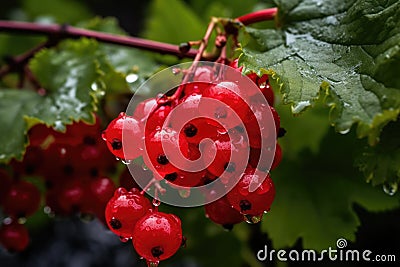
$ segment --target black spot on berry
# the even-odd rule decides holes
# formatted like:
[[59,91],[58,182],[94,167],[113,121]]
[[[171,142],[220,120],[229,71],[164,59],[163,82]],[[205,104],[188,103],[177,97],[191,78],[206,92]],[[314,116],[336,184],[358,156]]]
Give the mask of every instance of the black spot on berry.
[[184,128],[184,134],[188,137],[193,137],[197,134],[198,130],[193,124],[187,124]]
[[239,206],[242,212],[246,211],[251,209],[252,205],[251,204],[248,200],[241,200],[239,204]]
[[153,247],[151,250],[151,253],[154,257],[159,258],[163,253],[164,255],[164,249],[160,246],[155,246],[157,247]]
[[233,162],[229,162],[225,164],[224,167],[225,170],[230,173],[234,172],[236,168],[236,164]]
[[169,163],[169,161],[167,157],[163,154],[159,154],[161,155],[158,155],[157,160],[158,163],[162,165],[165,165]]
[[114,150],[118,150],[122,149],[122,144],[121,140],[114,138],[111,143],[111,145],[113,149]]
[[175,171],[174,173],[170,173],[165,175],[164,178],[165,179],[170,182],[172,182],[176,180],[178,177],[178,175]]
[[122,226],[121,222],[117,219],[113,218],[109,221],[110,226],[115,230],[117,230],[121,228]]

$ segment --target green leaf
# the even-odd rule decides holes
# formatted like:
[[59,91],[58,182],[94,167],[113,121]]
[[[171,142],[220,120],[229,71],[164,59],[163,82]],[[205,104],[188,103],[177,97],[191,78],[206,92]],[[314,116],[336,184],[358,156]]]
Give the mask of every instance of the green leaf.
[[[303,243],[303,247],[321,250],[330,247],[335,247],[337,238],[344,238],[350,241],[355,241],[355,234],[360,223],[358,217],[353,208],[354,203],[372,212],[384,211],[400,207],[399,198],[386,195],[381,188],[374,188],[367,184],[361,179],[360,174],[352,164],[354,155],[361,141],[355,142],[353,135],[338,135],[331,130],[322,141],[319,153],[313,154],[306,149],[294,160],[290,160],[285,157],[280,166],[275,170],[271,174],[276,186],[277,194],[270,211],[264,218],[262,226],[272,240],[274,248],[292,247],[300,237]],[[284,145],[283,154],[288,149]],[[284,138],[300,138],[288,136]]]
[[400,59],[400,2],[395,0],[386,1],[364,0],[343,1],[339,0],[326,1],[298,0],[285,1],[276,0],[279,11],[277,22],[280,28],[276,30],[258,30],[247,28],[246,32],[250,38],[249,43],[243,47],[240,61],[245,67],[245,71],[263,72],[270,74],[273,86],[282,92],[284,104],[291,104],[293,113],[299,113],[311,106],[318,100],[323,100],[331,107],[330,120],[338,132],[344,133],[349,131],[352,125],[356,124],[358,137],[369,137],[369,144],[376,144],[382,129],[389,121],[396,119],[400,111],[400,77],[398,73]]
[[[134,91],[148,78],[157,71],[161,67],[155,61],[151,53],[147,53],[142,50],[133,48],[128,48],[120,46],[100,43],[99,46],[99,52],[105,55],[106,61],[102,65],[104,68],[105,77],[103,77],[104,83],[107,84],[109,90],[116,92],[119,91],[123,91],[128,92],[129,90]],[[96,18],[78,24],[78,27],[82,27],[87,29],[121,35],[128,35],[122,28],[120,28],[116,19],[111,17],[105,18],[96,17]],[[127,80],[126,75],[131,75]]]
[[47,95],[43,100],[43,105],[38,106],[32,116],[37,118],[47,125],[55,127],[58,130],[64,130],[65,124],[70,124],[74,121],[83,120],[89,122],[93,122],[94,118],[92,112],[96,111],[96,104],[97,98],[92,86],[95,81],[99,79],[102,74],[99,70],[99,64],[97,51],[98,47],[97,42],[86,39],[82,39],[79,41],[67,41],[61,44],[58,48],[42,50],[31,60],[29,65],[32,72],[46,91]]
[[146,22],[145,29],[143,36],[149,39],[164,42],[179,44],[179,43],[194,40],[200,40],[204,35],[207,24],[202,22],[202,21],[182,0],[172,0],[168,1],[160,0],[153,0],[153,1],[149,8],[148,20]]
[[398,185],[400,182],[400,141],[399,137],[400,129],[400,122],[396,121],[389,124],[384,130],[381,137],[382,141],[375,147],[366,147],[357,159],[357,164],[359,168],[364,174],[368,181],[372,182],[373,185],[383,184],[387,187],[393,187],[396,192]]
[[2,125],[0,128],[0,162],[6,162],[13,158],[21,159],[25,150],[25,146],[28,140],[26,135],[28,127],[26,114],[30,114],[39,104],[41,101],[41,97],[36,93],[29,91],[0,89],[0,121]]
[[75,41],[64,41],[59,47],[51,49],[45,49],[36,54],[30,62],[29,66],[32,72],[46,92],[44,96],[28,90],[0,90],[0,111],[2,127],[0,141],[0,162],[7,162],[13,158],[22,159],[28,140],[26,134],[29,128],[38,123],[43,123],[59,131],[65,131],[65,124],[71,124],[75,121],[83,120],[89,123],[94,122],[94,112],[96,111],[98,98],[102,96],[101,89],[93,91],[93,84],[102,84],[101,78],[104,74],[100,71],[101,53],[99,56],[97,42],[85,39]]

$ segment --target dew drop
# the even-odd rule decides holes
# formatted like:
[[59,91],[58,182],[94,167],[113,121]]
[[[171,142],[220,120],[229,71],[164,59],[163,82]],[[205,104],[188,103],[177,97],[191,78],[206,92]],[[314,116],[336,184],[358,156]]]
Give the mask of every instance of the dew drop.
[[172,73],[175,75],[179,74],[181,71],[181,69],[179,68],[172,68]]
[[25,224],[27,220],[27,218],[25,217],[22,217],[18,218],[18,223],[21,224]]
[[183,198],[188,198],[190,195],[190,189],[180,189],[179,191],[179,195]]
[[156,207],[160,206],[161,202],[161,201],[157,199],[153,199],[152,201],[152,205],[155,207]]
[[159,261],[147,261],[147,266],[150,267],[158,267],[159,263]]
[[388,182],[384,183],[383,187],[383,191],[390,196],[396,195],[394,194],[397,192],[398,188],[398,184],[395,182]]
[[128,205],[132,206],[134,203],[134,201],[133,200],[129,200],[128,203]]
[[101,135],[102,139],[105,141],[107,141],[106,135],[106,131],[104,130]]
[[128,74],[125,79],[127,83],[133,83],[137,81],[139,77],[137,74],[131,73],[132,74]]
[[244,219],[246,223],[251,224],[256,224],[260,222],[261,222],[263,214],[259,214],[261,215],[244,215]]
[[128,242],[130,239],[131,238],[120,236],[120,241],[124,243]]
[[345,134],[349,133],[350,129],[350,128],[347,129],[339,131],[339,133],[344,135]]
[[157,224],[161,224],[162,223],[161,219],[157,219],[156,222]]
[[8,225],[12,223],[13,219],[12,221],[12,218],[8,217],[4,219],[3,222],[4,225]]
[[118,157],[116,157],[116,160],[118,161],[122,160]]
[[132,163],[132,160],[129,160],[121,159],[121,162],[126,165],[128,165]]
[[149,170],[149,169],[146,164],[142,164],[142,169],[145,171]]
[[49,206],[45,206],[43,209],[44,213],[48,215],[51,214],[52,211],[50,207]]

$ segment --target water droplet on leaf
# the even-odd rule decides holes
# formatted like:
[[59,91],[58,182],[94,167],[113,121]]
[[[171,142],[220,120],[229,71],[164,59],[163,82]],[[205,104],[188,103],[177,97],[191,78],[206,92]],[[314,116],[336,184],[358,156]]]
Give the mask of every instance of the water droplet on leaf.
[[398,185],[397,182],[387,182],[385,183],[384,183],[383,187],[383,191],[387,194],[391,196],[392,196],[396,193],[398,189]]

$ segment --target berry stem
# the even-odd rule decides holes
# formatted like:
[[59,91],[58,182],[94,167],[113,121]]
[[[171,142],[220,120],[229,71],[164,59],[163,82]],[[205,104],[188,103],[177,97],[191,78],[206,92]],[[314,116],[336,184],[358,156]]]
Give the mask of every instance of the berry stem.
[[236,19],[236,20],[241,22],[242,24],[247,25],[255,23],[269,20],[273,20],[275,18],[278,11],[278,9],[276,8],[267,8],[269,9],[265,9],[246,14],[237,18]]
[[101,42],[126,46],[129,47],[133,47],[160,53],[174,55],[180,57],[185,57],[192,58],[197,55],[197,51],[191,48],[187,53],[183,54],[179,51],[179,46],[171,44],[159,42],[128,36],[124,36],[77,28],[67,25],[59,25],[55,24],[51,25],[43,25],[35,23],[11,21],[0,21],[0,31],[46,35],[55,39],[77,38],[84,37],[96,39]]

